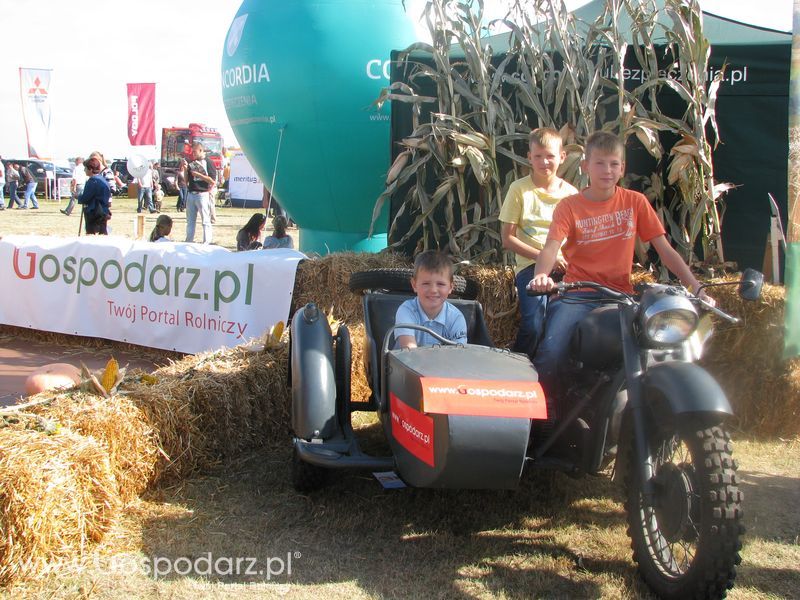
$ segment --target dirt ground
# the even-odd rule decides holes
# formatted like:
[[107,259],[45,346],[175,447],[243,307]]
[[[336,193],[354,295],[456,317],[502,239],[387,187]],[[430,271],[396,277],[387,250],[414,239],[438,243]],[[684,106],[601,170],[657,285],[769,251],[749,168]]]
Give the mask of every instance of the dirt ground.
[[[69,363],[79,368],[82,362],[91,370],[97,370],[103,367],[112,356],[112,352],[73,346],[60,346],[15,335],[7,331],[0,331],[0,407],[14,404],[23,396],[27,377],[38,368],[51,363]],[[132,369],[137,368],[147,371],[153,371],[158,365],[166,363],[152,357],[145,357],[140,353],[115,349],[113,355],[123,367],[127,366]]]

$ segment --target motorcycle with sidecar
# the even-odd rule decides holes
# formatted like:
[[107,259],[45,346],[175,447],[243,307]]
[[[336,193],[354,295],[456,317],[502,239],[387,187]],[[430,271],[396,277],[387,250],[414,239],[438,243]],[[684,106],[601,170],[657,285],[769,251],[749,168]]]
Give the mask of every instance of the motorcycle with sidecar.
[[[708,304],[678,285],[647,284],[634,297],[592,282],[558,283],[557,293],[563,295],[573,289],[592,289],[604,302],[579,323],[571,339],[569,363],[561,366],[557,396],[546,397],[528,356],[493,347],[478,301],[463,299],[450,300],[466,316],[468,344],[455,344],[426,329],[442,344],[412,349],[393,349],[395,327],[394,316],[400,304],[410,296],[410,269],[358,272],[351,278],[351,290],[362,292],[366,341],[364,356],[371,394],[367,401],[354,401],[350,397],[351,345],[349,330],[342,324],[334,336],[325,315],[313,302],[297,310],[292,318],[290,342],[293,448],[292,477],[295,488],[304,493],[322,487],[337,469],[395,471],[408,486],[437,488],[514,489],[525,468],[555,469],[572,475],[597,474],[613,466],[613,478],[624,485],[628,530],[639,571],[652,590],[662,598],[722,598],[733,584],[740,547],[742,504],[726,421],[733,411],[723,391],[710,374],[696,364],[711,333],[711,313],[734,323],[737,319]],[[372,456],[362,451],[351,423],[351,413],[359,410],[376,411],[391,450],[390,456]],[[747,269],[740,281],[710,285],[738,285],[741,297],[755,301],[760,295],[763,275]]]

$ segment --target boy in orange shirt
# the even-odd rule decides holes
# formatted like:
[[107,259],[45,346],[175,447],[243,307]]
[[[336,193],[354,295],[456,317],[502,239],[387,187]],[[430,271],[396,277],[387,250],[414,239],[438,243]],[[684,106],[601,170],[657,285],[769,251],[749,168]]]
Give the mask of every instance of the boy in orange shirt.
[[[630,277],[636,237],[651,244],[667,268],[691,291],[699,290],[699,283],[683,259],[669,244],[662,224],[646,198],[640,193],[616,186],[624,171],[624,144],[616,135],[601,131],[592,134],[587,140],[582,168],[589,175],[590,185],[581,192],[563,200],[556,207],[545,245],[538,258],[534,276],[528,288],[540,292],[551,291],[555,285],[549,274],[556,262],[560,248],[568,264],[564,282],[592,281],[629,294],[633,293]],[[578,291],[553,301],[548,308],[545,333],[534,360],[540,379],[547,386],[552,386],[558,365],[565,360],[572,332],[583,316],[600,305],[598,294]],[[714,304],[702,290],[699,295],[704,301]]]
[[[527,156],[531,169],[530,174],[511,183],[498,217],[502,224],[501,233],[503,247],[515,253],[515,277],[521,320],[513,350],[533,355],[543,329],[545,311],[547,300],[546,296],[533,297],[526,294],[527,285],[533,278],[536,261],[545,243],[553,212],[559,201],[566,197],[577,193],[577,189],[557,176],[558,168],[566,156],[559,133],[555,129],[544,127],[533,130],[529,137],[529,151]],[[567,266],[559,254],[557,266],[561,272]]]

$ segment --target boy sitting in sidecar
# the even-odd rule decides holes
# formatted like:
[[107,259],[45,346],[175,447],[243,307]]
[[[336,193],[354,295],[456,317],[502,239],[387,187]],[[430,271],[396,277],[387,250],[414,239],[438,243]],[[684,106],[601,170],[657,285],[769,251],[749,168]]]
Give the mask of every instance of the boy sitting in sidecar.
[[[467,327],[465,318],[460,310],[446,300],[453,289],[453,269],[451,259],[443,252],[430,250],[416,256],[411,284],[417,296],[402,303],[396,312],[395,323],[420,325],[430,329],[447,339],[462,344],[467,344]],[[440,343],[426,332],[419,330],[397,328],[395,332],[397,348],[411,348],[434,345]]]

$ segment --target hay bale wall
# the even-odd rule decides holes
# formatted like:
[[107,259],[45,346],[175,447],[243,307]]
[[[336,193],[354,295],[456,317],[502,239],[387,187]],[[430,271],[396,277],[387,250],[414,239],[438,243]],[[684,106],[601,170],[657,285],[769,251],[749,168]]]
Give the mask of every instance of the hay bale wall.
[[[765,283],[760,302],[746,302],[739,297],[735,285],[708,289],[708,293],[715,298],[723,310],[742,319],[742,324],[732,325],[716,319],[715,332],[703,362],[723,387],[734,409],[738,426],[743,430],[763,435],[800,435],[800,357],[787,361],[783,359],[785,288]],[[735,281],[736,277],[728,277],[714,281]]]
[[[271,443],[285,443],[289,438],[289,396],[286,384],[287,344],[280,344],[258,353],[240,348],[186,357],[150,374],[132,373],[122,383],[124,394],[105,398],[77,390],[38,396],[48,402],[12,418],[16,425],[0,428],[0,584],[36,574],[47,561],[79,555],[102,538],[120,507],[143,492],[147,487],[174,480],[209,467],[250,448]],[[54,426],[49,433],[24,428],[29,420]]]

